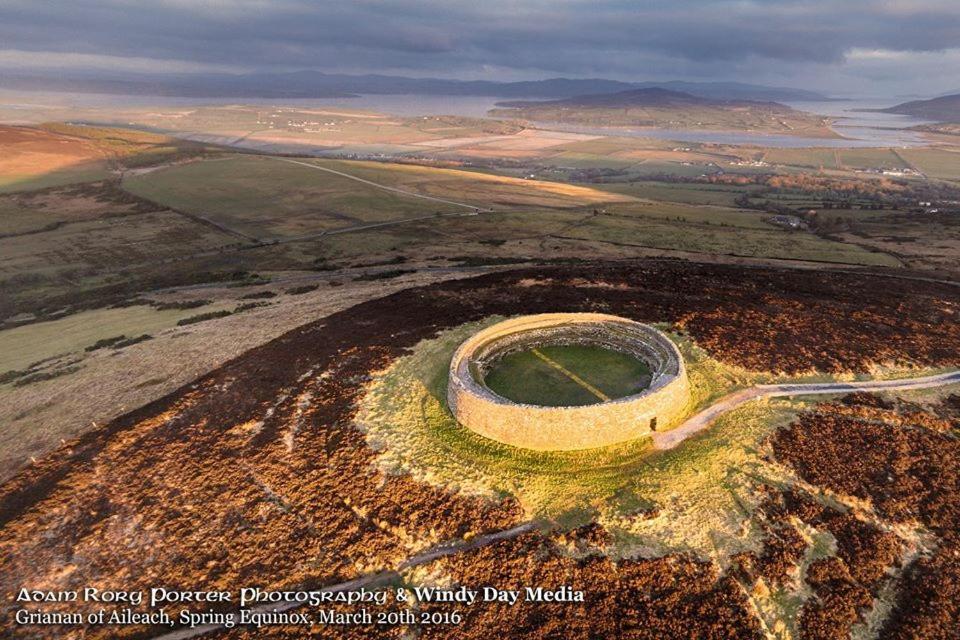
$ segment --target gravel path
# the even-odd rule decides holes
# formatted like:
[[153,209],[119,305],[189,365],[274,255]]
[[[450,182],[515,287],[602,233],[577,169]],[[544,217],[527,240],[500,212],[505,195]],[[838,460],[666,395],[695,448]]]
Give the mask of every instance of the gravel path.
[[811,383],[759,385],[729,394],[712,405],[691,417],[678,427],[666,432],[652,434],[655,448],[661,450],[672,449],[691,436],[710,426],[716,418],[743,404],[759,398],[825,394],[849,393],[859,391],[905,390],[931,388],[960,383],[960,370],[947,373],[916,378],[829,383]]

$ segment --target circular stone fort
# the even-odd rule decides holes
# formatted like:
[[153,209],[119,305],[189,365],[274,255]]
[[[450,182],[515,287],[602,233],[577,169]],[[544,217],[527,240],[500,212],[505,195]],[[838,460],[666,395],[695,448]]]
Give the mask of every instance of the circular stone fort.
[[590,313],[553,313],[518,317],[489,326],[461,344],[451,359],[447,395],[450,409],[462,425],[483,436],[513,446],[540,451],[589,449],[625,442],[674,425],[685,414],[689,401],[689,386],[682,356],[672,341],[654,327],[616,316]]

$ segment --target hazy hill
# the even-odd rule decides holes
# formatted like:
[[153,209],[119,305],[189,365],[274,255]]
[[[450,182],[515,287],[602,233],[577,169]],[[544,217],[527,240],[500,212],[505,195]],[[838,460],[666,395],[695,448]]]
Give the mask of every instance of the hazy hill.
[[506,101],[497,103],[497,108],[490,112],[492,116],[543,122],[553,122],[586,126],[655,126],[659,127],[772,131],[819,137],[833,137],[828,121],[822,117],[797,111],[785,105],[770,101],[718,100],[661,88],[644,88],[605,94],[593,94],[548,101]]
[[[526,109],[544,109],[565,108],[574,109],[647,107],[676,108],[692,106],[731,106],[737,104],[745,105],[758,104],[754,102],[722,100],[697,96],[689,93],[655,87],[635,89],[613,93],[582,95],[552,101],[508,101],[496,103],[498,107]],[[782,105],[775,105],[784,109],[789,108]],[[764,103],[771,106],[776,103]]]
[[60,91],[76,93],[93,93],[115,95],[158,96],[204,98],[345,98],[356,97],[354,93],[331,87],[319,86],[295,88],[287,82],[267,76],[257,81],[253,77],[226,75],[126,74],[66,75],[56,78],[13,72],[0,72],[0,86],[7,90],[46,91]]
[[944,96],[927,100],[920,100],[903,103],[880,111],[889,113],[909,115],[914,117],[945,122],[960,122],[960,93]]
[[471,81],[379,75],[330,74],[314,71],[300,71],[285,73],[228,74],[153,74],[64,72],[54,77],[22,72],[0,74],[0,85],[7,89],[56,90],[118,94],[206,97],[325,98],[364,94],[398,94],[502,97],[507,98],[560,98],[588,94],[612,93],[633,89],[659,87],[714,99],[783,100],[827,100],[825,96],[810,91],[730,82],[699,83],[682,81],[633,83],[604,79],[580,79],[558,78],[515,82]]
[[634,88],[650,88],[657,87],[690,94],[701,97],[723,100],[787,101],[829,101],[828,97],[817,92],[800,89],[781,87],[774,87],[734,82],[706,82],[702,83],[678,81],[671,81],[658,83],[650,82],[636,84]]

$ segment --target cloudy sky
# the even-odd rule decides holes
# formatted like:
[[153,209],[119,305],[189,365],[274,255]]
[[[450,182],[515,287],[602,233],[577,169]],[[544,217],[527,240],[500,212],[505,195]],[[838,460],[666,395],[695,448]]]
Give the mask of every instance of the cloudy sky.
[[141,72],[243,72],[312,69],[328,72],[367,73],[506,80],[554,77],[606,77],[627,80],[737,80],[824,90],[831,93],[888,96],[928,95],[960,88],[960,0],[335,0],[0,0],[0,69],[13,70]]

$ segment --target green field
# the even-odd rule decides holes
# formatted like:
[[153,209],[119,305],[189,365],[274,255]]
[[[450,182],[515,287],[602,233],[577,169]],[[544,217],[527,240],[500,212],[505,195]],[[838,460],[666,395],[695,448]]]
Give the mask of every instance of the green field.
[[565,151],[548,157],[550,162],[559,166],[579,169],[600,168],[608,167],[611,168],[625,168],[640,164],[640,159],[620,158],[613,156],[580,152],[569,151]]
[[881,266],[900,266],[900,262],[889,254],[870,251],[856,245],[826,239],[807,233],[783,231],[763,222],[762,216],[756,213],[721,209],[703,209],[704,214],[713,216],[713,222],[703,222],[681,215],[680,219],[656,218],[655,211],[660,206],[655,205],[649,215],[645,212],[608,214],[597,216],[565,232],[563,238],[606,242],[617,245],[763,258],[773,258]]
[[[46,275],[58,274],[73,278],[86,277],[85,268],[127,268],[227,244],[234,238],[200,225],[169,211],[159,211],[109,220],[106,224],[98,220],[79,222],[42,233],[0,239],[0,278],[27,272]],[[78,273],[61,273],[77,269]]]
[[103,180],[111,175],[105,164],[88,163],[39,175],[23,174],[0,174],[0,193],[36,190],[59,186]]
[[668,202],[673,202],[697,205],[706,205],[734,207],[738,197],[745,193],[749,193],[759,188],[754,186],[736,186],[713,184],[703,184],[671,183],[652,181],[637,181],[639,182],[612,183],[597,185],[602,189],[646,199]]
[[553,345],[507,354],[495,363],[483,380],[493,392],[516,402],[545,406],[581,406],[637,394],[650,384],[650,369],[646,363],[627,354],[595,346],[577,345]]
[[448,213],[464,209],[389,192],[342,177],[298,165],[257,156],[235,156],[227,158],[179,165],[128,178],[124,183],[124,188],[137,195],[175,209],[206,217],[228,227],[261,239],[274,239],[320,232],[340,228],[432,214],[436,212]]
[[950,181],[960,181],[960,152],[941,149],[919,148],[915,149],[905,149],[897,151],[898,155],[914,167],[930,177]]
[[837,162],[839,155],[838,150],[823,148],[802,148],[798,149],[782,148],[767,149],[764,158],[766,162],[776,165],[785,165],[816,169],[839,169]]
[[182,159],[202,152],[203,145],[171,138],[166,136],[126,129],[74,125],[51,122],[37,127],[21,127],[0,125],[0,193],[23,192],[108,179],[119,169],[142,166]]
[[895,154],[889,149],[842,149],[839,154],[842,163],[844,167],[863,168],[901,169],[906,168],[906,164]]
[[653,138],[621,137],[604,137],[585,140],[572,141],[558,146],[551,149],[563,152],[571,152],[601,155],[640,149],[670,149],[676,146],[675,142]]
[[101,340],[122,335],[133,336],[152,334],[174,327],[179,320],[202,313],[232,308],[232,304],[219,303],[188,309],[171,309],[159,310],[146,304],[114,309],[107,308],[81,312],[47,322],[40,322],[0,331],[0,373],[25,369],[38,362],[79,352]]
[[[612,200],[624,200],[628,197],[583,187],[494,176],[473,172],[408,165],[367,162],[307,160],[293,162],[260,156],[240,155],[176,165],[130,177],[124,181],[124,188],[137,195],[169,207],[205,217],[227,227],[260,239],[281,239],[370,224],[395,221],[443,213],[462,213],[470,211],[469,207],[572,207]],[[341,172],[377,185],[315,169],[309,165]],[[426,199],[417,196],[450,200],[465,206]],[[388,189],[400,189],[417,195],[399,193]]]
[[[617,138],[573,141],[550,149],[558,165],[531,169],[521,164],[500,172],[483,165],[470,170],[403,163],[280,157],[241,153],[129,130],[51,125],[50,130],[7,130],[9,148],[30,144],[15,167],[8,156],[0,186],[34,165],[40,151],[68,151],[78,158],[111,159],[112,180],[34,192],[0,193],[0,305],[10,316],[20,312],[45,314],[76,305],[86,308],[146,289],[227,278],[236,273],[343,267],[399,259],[415,268],[470,259],[498,264],[581,258],[624,258],[665,251],[767,259],[805,260],[857,265],[941,267],[956,255],[955,233],[913,219],[881,212],[844,211],[838,229],[850,234],[825,237],[773,227],[766,211],[737,208],[741,195],[760,192],[753,205],[768,200],[794,207],[819,209],[819,199],[801,191],[778,194],[757,186],[637,181],[639,173],[677,170],[697,175],[705,171],[705,156],[734,157],[728,152],[710,154],[693,144],[694,164],[671,161],[684,156],[665,143],[654,143],[648,158],[637,151],[650,141]],[[900,151],[807,149],[748,152],[751,159],[828,166],[896,162]],[[958,154],[942,149],[902,150],[904,159],[933,175],[954,175]],[[591,174],[571,165],[590,164],[605,153],[618,165],[633,164],[624,171],[596,171],[600,180],[622,178],[628,182],[591,184]],[[61,158],[33,178],[59,180],[58,171],[93,167],[80,161],[64,166]],[[71,179],[103,179],[106,173],[74,174]],[[205,111],[207,116],[228,117],[235,109]],[[428,125],[446,132],[446,120]]]
[[[590,210],[496,212],[472,217],[432,220],[352,234],[334,235],[319,239],[317,251],[335,261],[394,252],[434,251],[435,256],[441,249],[449,255],[462,255],[480,242],[509,241],[517,242],[515,250],[527,255],[538,255],[542,242],[548,239],[608,244],[611,250],[651,249],[688,251],[698,253],[816,261],[866,265],[899,266],[900,262],[893,256],[848,243],[822,238],[810,233],[788,231],[775,227],[766,221],[770,214],[755,211],[720,207],[687,205],[680,203],[655,202],[647,203],[607,205],[605,214],[595,214]],[[600,257],[595,247],[592,255]],[[869,212],[878,215],[890,212]]]

